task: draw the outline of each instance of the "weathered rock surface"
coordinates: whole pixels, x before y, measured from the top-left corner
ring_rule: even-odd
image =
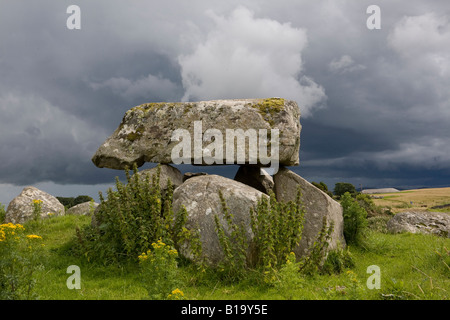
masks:
[[[316,239],[323,225],[323,217],[326,217],[328,224],[334,222],[334,230],[331,236],[332,238],[328,249],[336,249],[339,244],[345,247],[345,240],[343,234],[343,213],[341,205],[336,201],[331,198],[325,193],[298,175],[286,168],[281,168],[273,177],[275,183],[274,190],[277,200],[285,202],[295,200],[297,193],[297,186],[301,186],[303,204],[305,208],[305,219],[303,232],[301,241],[299,245],[294,251],[298,257],[306,254]]]
[[[96,166],[117,169],[123,169],[127,166],[131,168],[134,162],[141,167],[145,162],[162,163],[173,163],[171,150],[181,142],[171,140],[174,131],[178,129],[188,130],[191,138],[191,150],[190,155],[183,154],[183,158],[190,156],[190,164],[207,164],[203,153],[198,160],[198,155],[195,151],[195,144],[201,144],[194,134],[194,122],[201,121],[201,134],[210,129],[218,129],[223,136],[222,148],[223,152],[223,164],[227,164],[226,153],[226,129],[241,129],[245,132],[250,129],[254,130],[267,129],[269,135],[271,129],[279,129],[279,163],[288,166],[298,165],[301,127],[299,120],[300,112],[296,102],[279,98],[266,99],[219,100],[183,103],[148,103],[133,108],[126,113],[120,125],[115,131],[99,148],[92,159]],[[270,156],[270,147],[267,148],[268,158],[258,153],[257,164],[266,165]],[[202,151],[213,141],[203,141]],[[249,159],[248,143],[245,149],[245,160]],[[234,158],[234,163],[238,163],[238,153],[235,149]],[[268,137],[266,142],[271,143]]]
[[[168,185],[169,178],[174,188],[180,186],[183,182],[183,176],[181,172],[176,168],[172,166],[164,164],[160,164],[160,179],[159,184],[162,191],[167,191]],[[157,174],[157,167],[153,167],[155,168],[146,169],[138,172],[138,175],[144,179],[147,174],[150,178],[150,182],[152,182],[152,177]]]
[[[194,172],[196,173],[190,172],[186,172],[185,174],[184,172],[183,178],[183,182],[186,181],[186,180],[196,176],[208,175],[208,173],[204,172]]]
[[[243,183],[256,189],[268,195],[270,191],[273,191],[274,186],[274,182],[272,177],[263,169],[259,167],[253,166],[246,166],[244,165],[239,168],[233,180]]]
[[[100,204],[93,202],[92,204],[89,200],[89,202],[85,202],[74,206],[70,208],[66,211],[66,215],[91,215],[99,205]]]
[[[182,185],[175,190],[173,206],[174,212],[178,212],[184,205],[188,213],[187,228],[193,230],[199,230],[203,254],[206,260],[212,264],[218,264],[223,258],[223,254],[215,228],[215,221],[214,216],[218,216],[227,231],[226,223],[224,223],[223,214],[219,193],[220,190],[223,195],[230,213],[234,216],[234,223],[244,225],[246,232],[247,239],[250,240],[254,237],[250,225],[250,208],[256,206],[261,197],[266,197],[268,196],[255,189],[236,181],[223,177],[215,175],[203,175],[190,178]],[[181,248],[183,255],[190,257],[190,247]],[[253,254],[248,250],[249,257]]]
[[[27,221],[33,219],[33,200],[38,200],[42,201],[41,206],[41,217],[45,218],[51,215],[65,215],[65,209],[58,199],[51,195],[43,191],[31,186],[24,188],[20,194],[10,202],[6,212],[6,222],[11,222],[15,224],[19,223],[22,224]]]
[[[392,219],[388,221],[387,226],[388,231],[392,233],[404,233],[402,232],[416,233],[433,234],[445,237],[450,238],[450,214],[446,213],[438,212],[416,211],[404,211],[396,214]]]

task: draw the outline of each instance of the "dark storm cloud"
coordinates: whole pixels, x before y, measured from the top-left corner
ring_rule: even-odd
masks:
[[[89,161],[96,149],[116,128],[127,109],[144,102],[264,96],[281,96],[297,100],[302,112],[302,129],[299,173],[312,180],[338,181],[342,179],[374,185],[399,184],[443,184],[449,176],[450,148],[448,143],[450,112],[450,53],[449,8],[446,1],[377,1],[382,11],[382,30],[366,29],[367,9],[372,1],[179,1],[173,2],[133,1],[133,5],[117,1],[77,1],[82,13],[82,30],[70,31],[66,27],[68,1],[43,1],[26,3],[9,0],[0,0],[0,183],[22,185],[48,181],[58,184],[93,184],[110,182],[118,171],[97,168]]]

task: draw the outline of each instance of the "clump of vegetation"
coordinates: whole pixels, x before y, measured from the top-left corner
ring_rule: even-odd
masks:
[[[322,222],[322,227],[318,234],[317,238],[310,249],[308,255],[304,256],[302,259],[299,270],[304,274],[311,275],[322,271],[323,266],[330,240],[331,240],[331,235],[334,229],[334,225],[332,222],[328,225],[325,216]]]
[[[0,203],[0,224],[4,223],[6,218],[6,213],[4,205]]]
[[[301,188],[298,187],[295,200],[284,203],[277,201],[273,192],[270,193],[270,200],[264,197],[261,198],[255,210],[251,207],[251,225],[254,236],[253,240],[256,254],[255,265],[263,267],[266,271],[273,268],[277,269],[286,261],[286,257],[300,242],[302,235],[305,211],[302,200]]]
[[[367,211],[360,205],[358,201],[353,198],[349,192],[345,192],[341,198],[341,204],[343,208],[344,228],[344,236],[347,244],[355,245],[357,246],[362,244],[364,240],[367,226]]]
[[[255,209],[250,208],[251,218],[251,227],[254,237],[250,245],[246,237],[244,227],[233,222],[233,216],[229,212],[222,194],[220,195],[225,221],[230,232],[226,233],[217,216],[215,217],[216,229],[222,249],[224,253],[224,261],[221,267],[230,277],[239,279],[249,269],[253,269],[262,270],[268,279],[273,276],[273,271],[279,270],[286,261],[286,256],[299,244],[302,235],[304,219],[304,209],[301,198],[301,188],[298,189],[296,200],[285,203],[277,201],[273,192],[270,194],[270,198],[261,197]],[[251,246],[252,254],[248,256],[247,251],[249,246]]]
[[[239,280],[244,276],[247,268],[247,240],[245,231],[243,225],[236,224],[233,220],[233,216],[229,211],[222,193],[219,190],[219,195],[225,223],[230,231],[227,235],[224,228],[221,224],[217,215],[214,216],[216,232],[224,255],[224,260],[220,267],[220,269],[229,280]]]
[[[178,255],[177,250],[166,244],[160,239],[156,242],[152,243],[152,248],[138,256],[141,272],[142,282],[147,291],[150,298],[156,300],[177,299],[177,300],[181,299],[185,296],[182,291],[178,289],[181,284],[180,272],[177,261]]]
[[[129,170],[126,169],[127,184],[122,184],[116,176],[116,192],[110,188],[107,192],[107,199],[100,193],[101,202],[98,210],[95,215],[96,226],[90,225],[78,231],[72,251],[91,260],[102,261],[103,263],[118,262],[126,260],[136,260],[138,255],[151,249],[151,244],[160,239],[176,249],[184,241],[195,238],[194,233],[184,228],[187,213],[184,209],[175,214],[172,208],[173,186],[169,179],[167,191],[162,192],[159,184],[160,174],[160,166],[157,167],[157,173],[151,177],[147,174],[144,178],[139,176],[136,165],[133,170],[134,174],[131,176]],[[200,242],[192,240],[194,244]]]
[[[38,298],[34,290],[36,281],[34,274],[41,266],[40,262],[42,255],[42,237],[34,234],[26,235],[24,225],[8,223],[0,225],[0,300],[29,300]]]

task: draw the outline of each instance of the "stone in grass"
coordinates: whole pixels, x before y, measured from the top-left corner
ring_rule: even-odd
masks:
[[[388,231],[392,233],[401,233],[405,232],[414,233],[431,234],[438,235],[443,237],[450,238],[450,213],[442,212],[412,211],[404,211],[396,214],[393,218],[388,221],[387,226]]]
[[[91,215],[99,205],[100,204],[93,202],[89,201],[74,206],[70,208],[66,211],[66,215]]]
[[[41,201],[41,211],[40,218],[46,218],[52,216],[59,216],[65,214],[65,209],[64,207],[57,198],[43,191],[31,186],[29,186],[24,188],[20,194],[10,202],[6,212],[5,221],[17,224],[22,224],[33,219],[34,210],[33,201]]]

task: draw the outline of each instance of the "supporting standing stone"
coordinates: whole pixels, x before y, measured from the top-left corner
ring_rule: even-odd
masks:
[[[331,236],[331,241],[329,249],[336,249],[339,243],[345,247],[345,240],[343,234],[343,221],[342,208],[340,204],[331,198],[325,193],[298,175],[286,168],[280,168],[279,172],[274,175],[274,179],[275,185],[274,189],[277,200],[285,202],[295,200],[297,192],[297,186],[301,186],[303,204],[305,208],[305,223],[301,242],[294,252],[299,256],[304,255],[312,245],[316,239],[322,227],[323,221],[323,217],[326,217],[328,223],[334,222],[334,230]]]

